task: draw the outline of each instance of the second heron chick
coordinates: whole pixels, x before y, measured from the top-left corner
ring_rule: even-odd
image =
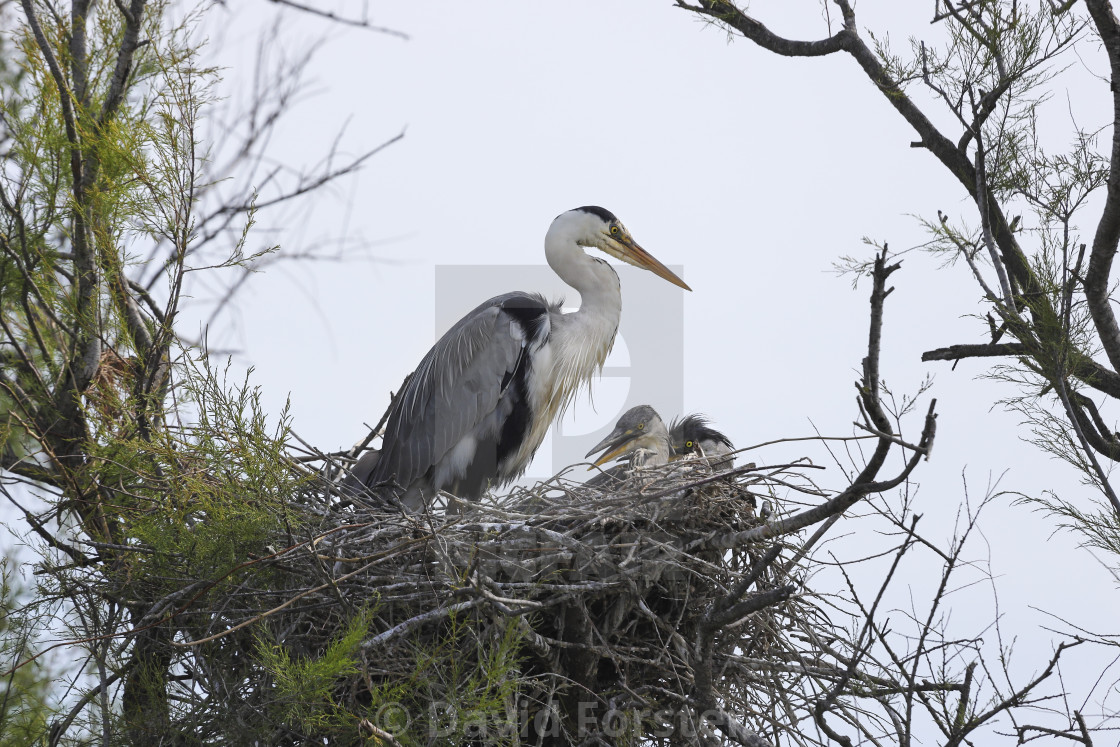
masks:
[[[726,435],[711,427],[710,421],[704,416],[699,414],[692,414],[672,422],[670,433],[674,460],[694,455],[706,457],[713,468],[719,471],[731,469],[735,461],[735,447]]]

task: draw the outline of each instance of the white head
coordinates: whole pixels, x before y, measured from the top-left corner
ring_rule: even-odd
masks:
[[[598,249],[629,264],[648,270],[684,289],[691,290],[687,284],[635,242],[627,229],[612,212],[597,206],[583,206],[561,214],[552,222],[545,239],[546,252],[549,262],[554,268],[565,260],[557,255],[570,253],[576,246]]]

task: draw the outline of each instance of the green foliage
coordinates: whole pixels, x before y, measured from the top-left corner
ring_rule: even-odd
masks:
[[[520,673],[521,649],[525,631],[512,620],[493,638],[480,638],[476,632],[478,627],[471,617],[452,616],[438,639],[415,642],[415,670],[403,689],[399,682],[374,693],[374,702],[368,715],[373,718],[395,713],[407,714],[409,720],[400,719],[390,730],[403,745],[425,745],[429,736],[437,735],[448,744],[462,743],[466,739],[483,737],[486,744],[515,744],[518,727],[519,697],[525,682]]]
[[[20,76],[0,81],[0,119],[6,139],[0,185],[5,201],[0,221],[0,301],[5,311],[4,337],[21,366],[6,367],[8,393],[19,392],[4,409],[0,425],[17,437],[20,450],[40,454],[53,449],[40,434],[54,411],[74,403],[79,393],[63,394],[78,338],[97,334],[101,357],[116,373],[95,378],[93,390],[80,393],[97,406],[86,410],[92,437],[104,442],[147,421],[162,409],[162,380],[151,376],[155,361],[167,355],[170,332],[162,332],[164,345],[154,346],[146,338],[157,337],[174,314],[156,312],[145,320],[128,295],[126,272],[139,253],[174,235],[184,251],[193,239],[191,213],[203,153],[196,153],[193,131],[214,71],[192,65],[194,49],[188,34],[194,15],[164,29],[165,2],[148,3],[144,18],[145,41],[134,52],[131,74],[117,104],[107,112],[114,71],[126,26],[122,13],[95,4],[89,12],[79,59],[66,15],[36,7],[39,23],[57,69],[69,74],[62,92],[44,52],[27,22],[15,26],[13,57],[21,63]]]
[[[305,656],[293,655],[262,630],[256,637],[256,654],[263,666],[271,673],[276,688],[275,707],[278,719],[303,731],[318,734],[344,732],[354,727],[354,719],[336,702],[335,691],[343,679],[357,673],[358,669],[357,651],[362,639],[368,635],[373,619],[372,611],[364,610],[351,619],[346,628],[317,656]]]
[[[20,608],[30,596],[16,585],[14,568],[6,558],[0,562],[0,669],[9,673],[0,681],[0,747],[22,747],[36,743],[45,732],[48,720],[54,713],[49,701],[51,693],[52,677],[42,660],[34,660],[15,670],[15,666],[32,658],[36,652],[33,640],[34,625]]]
[[[359,611],[322,651],[313,655],[290,652],[273,632],[260,628],[255,638],[255,653],[262,666],[270,673],[274,688],[272,701],[275,719],[304,734],[343,740],[377,737],[380,729],[405,746],[430,744],[433,736],[441,743],[460,743],[467,739],[483,737],[486,744],[514,744],[519,728],[517,702],[525,682],[520,676],[520,649],[524,635],[514,620],[494,639],[479,639],[474,621],[452,617],[436,638],[417,638],[413,645],[413,670],[408,677],[379,678],[377,660],[361,652],[361,642],[369,637],[378,620],[376,606]]]
[[[151,438],[119,438],[91,449],[91,469],[97,469],[98,479],[117,486],[118,499],[107,514],[120,533],[146,552],[133,556],[126,573],[138,583],[172,590],[185,579],[207,581],[212,595],[244,581],[244,574],[256,572],[251,559],[275,552],[269,544],[286,526],[288,504],[301,485],[288,464],[286,453],[290,424],[286,407],[272,426],[261,405],[259,389],[251,385],[248,373],[242,381],[230,381],[228,368],[215,372],[206,356],[187,354],[176,369],[184,408],[190,411],[193,419],[155,432]]]
[[[88,670],[57,677],[60,692],[92,674],[98,684],[62,727],[68,740],[88,734],[134,744],[179,739],[238,744],[248,730],[270,730],[276,723],[258,719],[263,694],[243,683],[262,675],[245,622],[299,597],[307,578],[295,578],[278,558],[305,548],[321,517],[298,507],[315,475],[291,458],[288,409],[268,418],[249,376],[235,381],[176,329],[195,273],[225,268],[246,272],[263,251],[246,251],[246,234],[254,219],[253,195],[218,196],[203,210],[201,196],[216,183],[199,128],[218,73],[205,62],[195,23],[211,4],[188,8],[150,0],[134,15],[131,3],[0,2],[0,270],[0,494],[29,483],[45,505],[31,523],[41,576],[25,616],[52,615],[52,629],[91,662]],[[309,705],[329,695],[323,688],[355,674],[358,642],[373,622],[364,612],[322,651],[276,654],[272,660],[279,699],[296,703],[285,718],[313,732],[340,724]],[[35,686],[44,675],[38,663],[9,672],[3,700],[5,736],[18,722],[25,738],[42,737],[47,726]],[[11,614],[5,619],[4,662],[31,655],[28,635]],[[261,157],[257,131],[230,169]],[[284,95],[263,128],[268,131],[289,100]],[[216,235],[231,238],[229,246],[206,248]],[[273,94],[259,90],[256,107]]]

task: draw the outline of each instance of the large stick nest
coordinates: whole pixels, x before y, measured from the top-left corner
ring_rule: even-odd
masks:
[[[702,458],[646,469],[604,492],[560,478],[468,505],[449,497],[422,514],[410,514],[350,495],[340,502],[337,481],[314,478],[296,508],[300,517],[269,564],[279,572],[271,589],[244,590],[238,601],[209,619],[197,639],[212,639],[193,647],[200,659],[226,660],[230,646],[260,645],[262,629],[293,658],[322,656],[353,618],[364,613],[369,626],[357,648],[360,666],[334,690],[337,702],[371,716],[362,723],[370,736],[438,715],[411,711],[389,724],[378,706],[407,692],[418,702],[463,703],[465,687],[478,687],[504,702],[503,711],[533,743],[571,743],[599,739],[603,730],[616,729],[609,743],[618,743],[618,713],[629,735],[679,732],[681,719],[696,721],[705,701],[696,698],[698,668],[711,665],[707,678],[721,709],[744,715],[761,728],[792,708],[789,679],[800,675],[757,665],[762,658],[795,658],[800,645],[788,636],[821,617],[805,596],[791,596],[787,578],[778,578],[788,547],[760,574],[763,544],[737,545],[732,539],[762,523],[756,507],[806,480],[795,467],[745,468],[717,475]],[[729,602],[785,588],[775,603],[711,632],[710,616],[755,567],[752,591]],[[510,654],[500,678],[512,687],[470,680],[462,672],[492,667],[497,650]],[[266,670],[245,678],[239,690],[249,702],[274,689]],[[578,711],[589,715],[579,735],[569,718]],[[542,727],[541,710],[552,712],[554,720]],[[705,629],[712,644],[704,654]],[[427,732],[447,726],[428,723]]]

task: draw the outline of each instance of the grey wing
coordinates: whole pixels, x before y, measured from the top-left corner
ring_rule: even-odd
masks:
[[[376,450],[366,450],[340,482],[339,488],[343,494],[350,497],[362,494],[370,476],[380,458],[380,453]]]
[[[548,303],[539,295],[515,292],[490,299],[465,316],[438,341],[421,362],[398,397],[387,422],[380,459],[367,480],[368,486],[393,480],[404,488],[422,477],[465,437],[482,427],[501,428],[504,387],[517,365],[524,346],[529,343],[520,324],[503,308],[510,305],[530,305],[548,311]]]

